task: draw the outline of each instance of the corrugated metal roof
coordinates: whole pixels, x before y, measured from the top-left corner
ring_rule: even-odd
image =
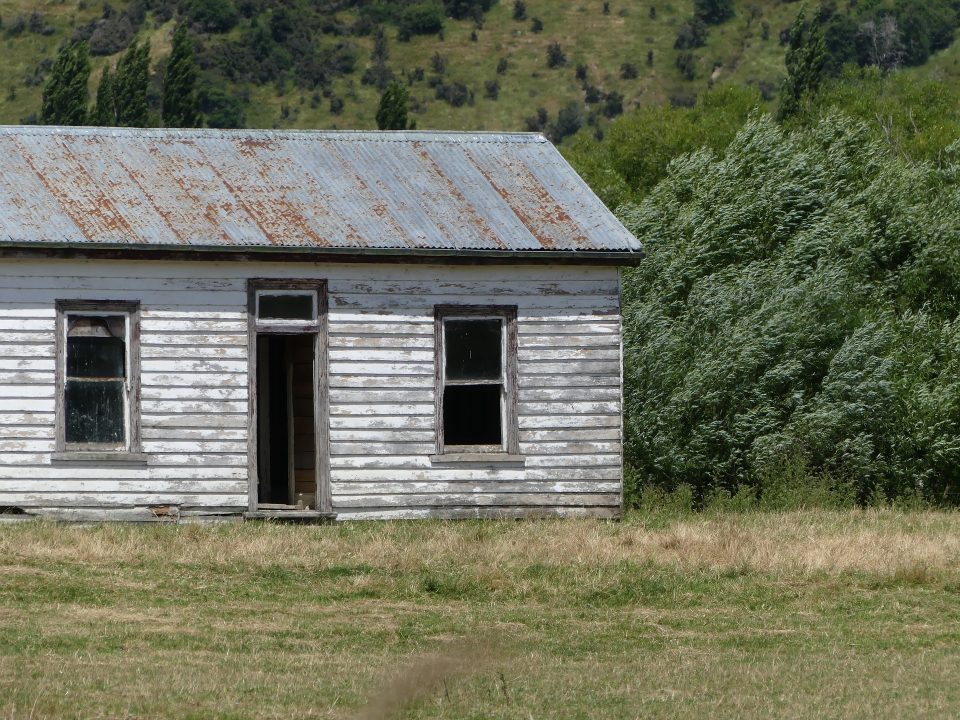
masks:
[[[195,248],[320,248],[363,251],[390,250],[622,253],[640,252],[640,244],[602,204],[549,141],[535,134],[400,132],[295,132],[0,126],[0,243]]]

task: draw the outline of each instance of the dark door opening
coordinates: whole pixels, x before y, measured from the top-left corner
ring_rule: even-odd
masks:
[[[316,472],[314,358],[315,334],[282,335],[258,334],[256,346],[257,358],[257,448],[258,500],[260,506],[277,506],[315,510],[317,501]]]

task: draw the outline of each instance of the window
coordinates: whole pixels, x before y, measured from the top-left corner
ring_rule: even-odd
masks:
[[[131,452],[139,450],[139,388],[138,307],[136,303],[116,302],[58,302],[57,307],[57,420],[58,450]]]
[[[317,320],[317,293],[292,290],[270,289],[272,290],[258,290],[256,294],[257,304],[257,319],[274,323],[293,322],[311,322]]]
[[[441,306],[436,309],[437,361],[437,420],[438,450],[439,454],[484,452],[517,453],[515,384],[516,380],[516,307]]]

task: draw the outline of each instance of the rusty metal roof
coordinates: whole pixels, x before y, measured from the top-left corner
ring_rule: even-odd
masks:
[[[605,207],[549,141],[536,134],[181,130],[11,126],[0,128],[0,244],[194,249],[275,248],[398,252],[423,250],[494,254],[640,254],[640,244]]]

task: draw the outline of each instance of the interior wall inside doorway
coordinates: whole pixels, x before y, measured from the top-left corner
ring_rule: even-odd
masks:
[[[314,335],[257,335],[258,498],[260,504],[293,505],[316,508],[316,454],[314,428]]]

